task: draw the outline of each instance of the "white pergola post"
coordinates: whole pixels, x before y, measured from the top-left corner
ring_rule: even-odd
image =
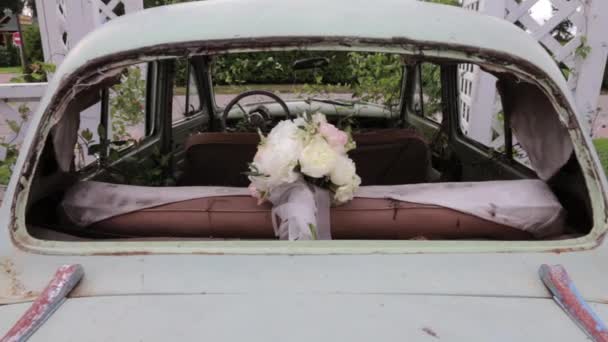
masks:
[[[574,92],[577,105],[579,110],[589,118],[590,124],[598,114],[598,103],[604,74],[604,70],[608,56],[608,1],[604,0],[588,0],[585,8],[586,16],[586,43],[591,49],[589,55],[585,58],[582,56],[575,56],[575,73],[570,77],[569,83]]]
[[[495,109],[497,100],[496,83],[497,79],[492,75],[483,71],[478,66],[468,65],[460,69],[461,83],[461,128],[466,135],[488,146],[492,144],[492,129],[497,111]],[[503,16],[505,9],[504,0],[483,1],[475,0],[465,0],[463,3],[463,8],[474,11],[478,11],[495,16]]]

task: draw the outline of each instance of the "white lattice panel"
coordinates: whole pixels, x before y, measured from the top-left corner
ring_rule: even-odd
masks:
[[[579,110],[588,116],[590,123],[597,114],[597,106],[603,73],[608,51],[608,0],[464,0],[463,8],[503,18],[519,26],[542,44],[553,57],[558,65],[567,72],[569,88],[573,91]],[[472,75],[463,75],[468,79],[473,79],[473,98],[470,99],[463,93],[463,102],[469,114],[461,118],[461,125],[470,137],[482,142],[487,142],[488,134],[496,124],[497,105],[490,101],[480,102],[481,97],[496,99],[495,88],[489,84],[492,77],[475,68]],[[540,21],[537,12],[542,5],[552,9],[550,15]],[[557,32],[563,33],[558,37]]]
[[[36,0],[42,43],[46,62],[58,65],[62,62],[69,50],[73,47],[88,33],[104,23],[126,13],[138,11],[143,9],[143,0]],[[17,144],[22,140],[24,129],[19,135],[15,135],[8,127],[5,120],[11,120],[21,124],[21,114],[18,109],[25,105],[33,110],[36,106],[46,84],[23,84],[19,85],[0,85],[0,136]],[[3,159],[4,150],[0,148],[0,159]],[[92,110],[99,112],[99,108]]]
[[[87,34],[104,23],[121,15],[143,9],[143,0],[36,0],[39,17],[44,52],[46,61],[58,65],[70,49]]]
[[[545,47],[553,56],[556,61],[565,64],[568,68],[572,69],[576,67],[576,51],[583,43],[583,37],[587,36],[586,1],[580,0],[551,0],[554,11],[551,17],[543,23],[539,23],[532,16],[532,8],[542,0],[527,0],[520,4],[513,0],[506,0],[506,20],[520,25]],[[571,25],[570,32],[573,38],[566,41],[558,41],[553,33],[556,28],[565,23]]]

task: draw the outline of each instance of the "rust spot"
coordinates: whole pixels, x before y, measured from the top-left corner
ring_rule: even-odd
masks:
[[[391,199],[390,204],[390,206],[393,210],[393,220],[394,222],[397,218],[399,207],[400,206],[399,202]]]
[[[125,252],[109,252],[97,253],[93,253],[90,255],[101,256],[131,256],[144,255],[148,255],[152,253],[148,251],[127,251]]]
[[[495,204],[491,203],[489,203],[490,207],[489,214],[493,217],[497,216],[496,215],[497,206]]]
[[[426,334],[435,338],[439,339],[439,337],[437,333],[432,329],[428,327],[423,327],[421,330],[426,333]]]
[[[31,291],[26,292],[24,286],[17,276],[17,271],[15,270],[15,266],[13,262],[9,259],[4,259],[0,264],[0,269],[6,274],[9,281],[9,296],[21,296],[31,294]]]
[[[548,250],[548,252],[556,254],[567,253],[581,251],[585,250],[588,248],[580,247],[565,247],[561,248],[556,248]],[[594,248],[598,246],[593,247]]]

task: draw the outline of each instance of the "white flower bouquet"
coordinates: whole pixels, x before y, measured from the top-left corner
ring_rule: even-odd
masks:
[[[329,191],[334,204],[344,204],[352,199],[361,182],[360,178],[356,173],[356,167],[353,161],[348,157],[347,152],[356,146],[349,132],[342,131],[328,122],[324,114],[318,113],[313,115],[305,115],[294,120],[284,120],[277,124],[266,137],[261,134],[261,141],[253,161],[249,166],[250,192],[261,203],[268,200],[274,204],[276,209],[278,202],[284,203],[291,200],[284,196],[286,189],[293,189],[295,184],[304,184],[315,191],[319,189],[325,189]],[[315,223],[309,222],[312,237],[316,236]],[[291,239],[295,239],[292,233],[284,233]],[[303,203],[296,203],[302,210]],[[304,201],[301,195],[299,201]]]
[[[253,196],[264,202],[274,188],[303,179],[315,185],[330,190],[333,194],[333,202],[337,204],[346,203],[352,199],[361,182],[357,174],[354,162],[347,156],[347,152],[356,146],[349,132],[340,130],[328,122],[323,114],[318,113],[311,116],[306,116],[293,120],[285,120],[276,125],[266,137],[262,136],[254,160],[249,166],[250,191]]]

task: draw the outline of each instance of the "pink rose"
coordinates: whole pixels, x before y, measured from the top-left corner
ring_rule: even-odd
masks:
[[[345,149],[345,145],[347,144],[348,140],[348,135],[344,132],[340,130],[333,125],[325,122],[320,124],[320,128],[319,129],[321,134],[326,140],[333,149],[340,153],[344,153]]]

